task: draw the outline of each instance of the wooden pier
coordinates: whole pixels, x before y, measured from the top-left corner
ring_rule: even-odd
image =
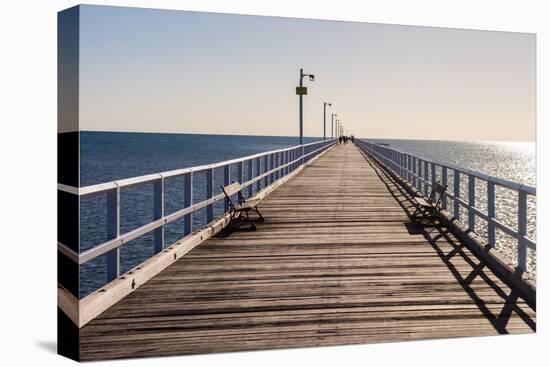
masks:
[[[520,292],[506,283],[442,225],[427,226],[411,223],[408,214],[413,210],[411,196],[383,169],[352,144],[334,147],[268,196],[260,205],[266,221],[258,224],[257,232],[223,231],[195,248],[79,330],[81,360],[93,360],[313,346],[534,332],[536,323],[534,306],[525,301]]]

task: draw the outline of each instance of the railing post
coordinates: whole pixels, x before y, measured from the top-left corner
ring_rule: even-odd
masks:
[[[421,192],[421,188],[422,189],[420,177],[421,177],[421,166],[420,162],[418,158],[415,158],[415,169],[416,173],[415,186],[419,192]]]
[[[277,168],[276,173],[276,179],[279,179],[280,177],[280,168],[279,170],[280,164],[280,152],[276,152],[278,153],[275,153],[275,167]]]
[[[441,183],[443,186],[447,186],[448,177],[447,174],[447,167],[443,166],[442,167],[442,179]],[[445,210],[447,210],[447,192],[445,189],[445,193],[443,195],[441,203],[442,203],[442,208]]]
[[[253,160],[251,159],[250,158],[247,162],[248,181],[250,181],[252,179],[253,171]],[[248,196],[249,198],[253,196],[253,186],[251,183],[248,187]]]
[[[230,183],[231,176],[230,171],[230,164],[228,164],[223,167],[224,171],[224,178],[223,183],[224,181],[224,186],[228,186]],[[227,198],[225,198],[224,201],[224,212],[228,212],[229,210],[229,202]]]
[[[270,157],[269,162],[270,160],[269,166],[269,170],[272,171],[273,171],[274,167],[274,153],[272,153],[271,155],[270,153]],[[273,172],[269,175],[270,177],[270,183],[273,183],[275,180],[275,175]]]
[[[261,174],[261,159],[262,158],[258,157],[256,159],[256,173],[255,177],[259,177]],[[261,181],[259,178],[256,182],[256,192],[262,191],[261,190]]]
[[[436,167],[434,163],[430,163],[430,167],[431,181],[431,190],[433,191],[435,186],[436,180]]]
[[[412,180],[411,169],[412,165],[411,161],[411,157],[408,153],[406,156],[407,166],[407,181],[411,184],[412,184]]]
[[[193,201],[192,192],[193,177],[193,173],[191,172],[184,175],[184,207],[186,208],[191,206]],[[184,216],[184,235],[189,235],[192,231],[192,213],[189,213]]]
[[[413,174],[412,181],[413,187],[417,188],[417,161],[416,157],[411,157],[412,159],[412,170]]]
[[[115,188],[117,189],[112,190],[107,193],[107,233],[108,239],[117,238],[120,234],[120,187]],[[120,273],[120,248],[118,247],[107,253],[107,283],[117,278]]]
[[[160,177],[162,178],[153,183],[153,187],[154,195],[153,193],[154,201],[154,219],[157,220],[164,216],[164,178]],[[160,226],[154,230],[154,253],[160,253],[164,248],[164,226]]]
[[[460,171],[459,171],[455,169],[454,172],[454,216],[458,221],[460,218],[460,204],[458,200],[456,199],[460,198]]]
[[[243,167],[244,163],[245,162],[241,161],[237,163],[237,178],[239,183],[242,184],[244,180],[244,174]]]
[[[408,164],[408,159],[407,154],[403,153],[402,154],[402,177],[404,180],[408,180],[408,172],[407,168]]]
[[[400,160],[400,156],[399,152],[394,152],[395,160],[396,175],[401,176]]]
[[[288,164],[290,161],[290,151],[285,151],[285,162],[283,163]],[[285,176],[289,174],[290,172],[290,167],[287,165],[285,169]]]
[[[210,199],[213,197],[214,187],[214,168],[210,168],[206,170],[206,199]],[[213,204],[208,204],[206,207],[206,223],[210,223],[213,219]]]
[[[403,172],[404,174],[403,165],[403,154],[400,152],[398,152],[399,168],[399,176],[403,179],[404,177]]]
[[[475,206],[475,178],[472,174],[468,174],[468,226],[470,230],[470,231],[475,232],[475,213],[473,209]]]
[[[427,197],[428,197],[429,193],[428,188],[428,163],[427,161],[423,161],[424,163],[424,196]]]
[[[409,168],[408,154],[404,153],[403,156],[403,172],[404,176],[403,179],[408,182],[409,181],[409,177],[408,166]]]
[[[400,157],[400,153],[398,152],[394,152],[395,158],[396,174],[399,176],[401,176]]]
[[[267,173],[269,170],[268,157],[267,153],[263,158],[264,158],[264,173]],[[269,185],[269,175],[266,174],[264,178],[264,187],[268,187]]]
[[[524,239],[526,235],[527,231],[527,196],[526,192],[520,189],[518,192],[518,216],[517,220],[518,224],[517,243],[518,249],[518,266],[520,270],[524,272],[527,270],[526,247]]]
[[[488,215],[487,224],[487,231],[488,247],[494,247],[496,242],[495,235],[495,226],[494,222],[495,216],[495,184],[491,181],[487,181],[487,217]]]

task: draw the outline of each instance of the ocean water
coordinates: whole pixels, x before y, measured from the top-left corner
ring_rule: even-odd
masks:
[[[82,132],[80,138],[80,174],[81,186],[89,185],[148,174],[228,160],[261,152],[298,145],[298,137],[241,136],[182,134],[92,132]],[[482,143],[384,139],[377,142],[389,143],[393,147],[429,159],[461,167],[468,168],[496,176],[531,185],[535,184],[535,153],[534,144],[524,143]],[[121,190],[121,233],[140,227],[153,219],[153,188],[151,184]],[[80,210],[80,230],[81,252],[107,240],[106,205],[105,195],[82,199]],[[153,255],[153,236],[152,232],[121,246],[121,274]],[[84,296],[104,285],[106,278],[106,256],[101,256],[81,266],[80,297]],[[172,178],[165,181],[165,213],[169,214],[183,207],[183,178]],[[498,193],[500,198],[497,204],[497,218],[507,224],[514,226],[514,193]],[[183,235],[183,218],[165,226],[165,242],[168,246]],[[205,175],[197,174],[193,181],[193,200],[197,202],[205,198]],[[497,246],[512,259],[514,258],[514,244],[504,236],[497,234]],[[206,212],[203,208],[193,215],[193,228],[205,225]],[[214,172],[216,194],[220,191],[219,187],[223,181],[221,169]],[[534,239],[534,214],[529,219],[529,235]],[[214,205],[214,216],[220,215],[223,211],[223,202]],[[534,254],[529,255],[529,266],[533,271],[535,262]],[[481,191],[478,201],[483,209],[483,195]],[[305,138],[307,144],[320,138]],[[530,210],[534,208],[534,201],[529,201]],[[248,175],[244,169],[245,181]],[[478,230],[483,233],[482,224]]]
[[[389,144],[392,148],[434,161],[454,166],[467,168],[493,176],[532,186],[536,185],[536,151],[535,143],[529,142],[461,142],[455,141],[421,140],[373,139],[369,139],[370,141]]]

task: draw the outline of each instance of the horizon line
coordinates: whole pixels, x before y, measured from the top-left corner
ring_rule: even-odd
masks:
[[[184,135],[209,135],[232,136],[246,136],[269,137],[277,137],[294,138],[299,139],[299,136],[287,135],[248,134],[234,133],[229,134],[225,133],[188,132],[158,131],[136,131],[114,130],[78,130],[78,132],[117,133],[129,133],[152,134],[161,134]],[[466,142],[476,142],[509,143],[536,143],[536,140],[464,140],[440,138],[412,138],[378,137],[360,137],[354,136],[355,138],[360,139],[393,140],[416,140],[439,141]],[[323,139],[323,136],[306,136],[305,134],[304,138],[316,138]],[[326,139],[331,139],[328,135]],[[349,136],[354,134],[350,134]]]

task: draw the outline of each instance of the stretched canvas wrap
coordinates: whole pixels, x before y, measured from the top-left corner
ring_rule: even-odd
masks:
[[[61,355],[81,361],[371,343],[437,338],[490,336],[536,332],[535,34],[117,7],[80,5],[58,13],[58,350]]]

